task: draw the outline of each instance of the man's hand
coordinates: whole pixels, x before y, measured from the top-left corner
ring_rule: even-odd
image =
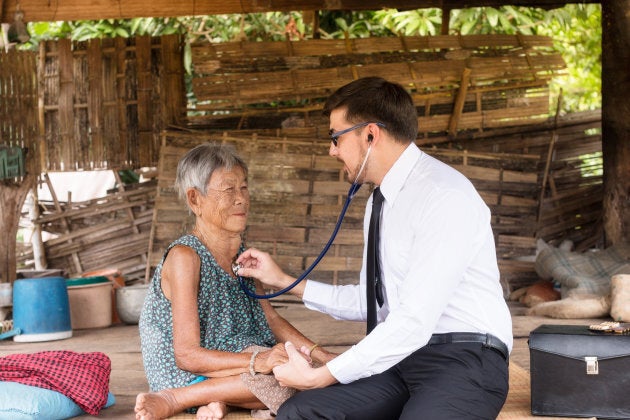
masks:
[[[236,261],[240,266],[237,274],[244,277],[251,277],[258,280],[268,287],[279,289],[286,287],[296,280],[284,273],[271,257],[268,253],[258,250],[254,248],[250,248],[242,253]]]
[[[289,359],[287,363],[276,367],[273,370],[275,376],[281,385],[291,387],[302,390],[307,389],[321,388],[332,384],[337,381],[330,373],[328,369],[325,365],[318,368],[311,367],[308,349],[303,349],[304,353],[298,351],[291,342],[286,342],[285,347]]]

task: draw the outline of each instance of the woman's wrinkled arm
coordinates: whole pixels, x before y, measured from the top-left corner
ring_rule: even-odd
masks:
[[[235,375],[245,372],[249,372],[249,365],[252,353],[236,353],[205,349],[200,344],[200,321],[198,315],[198,304],[197,299],[200,281],[200,260],[195,251],[188,247],[182,246],[176,246],[169,253],[164,263],[162,271],[162,286],[165,296],[170,300],[171,304],[173,323],[173,342],[176,365],[181,369],[192,373],[209,377],[222,377]]]

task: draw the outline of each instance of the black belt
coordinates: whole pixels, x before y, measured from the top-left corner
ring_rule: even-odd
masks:
[[[489,348],[496,350],[503,356],[506,361],[509,359],[509,353],[506,344],[496,337],[490,334],[486,334],[469,332],[459,332],[455,333],[433,334],[429,340],[428,345],[434,345],[454,343],[480,343]]]

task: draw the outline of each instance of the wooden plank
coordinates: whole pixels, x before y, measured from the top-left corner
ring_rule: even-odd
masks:
[[[91,156],[92,167],[101,168],[104,154],[103,123],[102,101],[103,99],[103,62],[101,54],[101,43],[99,39],[93,39],[88,42],[87,53],[87,62],[90,94],[88,96],[88,118],[90,130]]]
[[[127,79],[126,75],[127,65],[127,60],[126,39],[118,37],[114,39],[115,45],[115,53],[113,67],[114,65],[116,76],[116,92],[118,131],[118,144],[113,152],[116,154],[116,162],[123,164],[129,161],[129,156],[128,139],[129,135],[128,130],[127,93]]]
[[[62,211],[58,200],[57,199],[56,194],[52,185],[49,178],[48,173],[44,173],[44,178],[54,202],[55,208],[58,212],[62,213]],[[82,271],[81,262],[77,253],[78,252],[72,252],[72,261],[74,265],[74,269],[78,272]],[[70,226],[65,218],[61,219],[65,233],[70,233]],[[70,244],[73,240],[69,240]]]
[[[60,142],[62,146],[61,150],[60,165],[62,170],[71,170],[75,161],[75,156],[74,149],[75,145],[74,128],[74,99],[73,60],[71,48],[71,40],[63,38],[58,41],[59,53],[59,130]]]
[[[136,89],[137,103],[137,120],[138,150],[137,157],[139,161],[146,164],[153,161],[153,124],[154,110],[152,97],[153,87],[153,80],[151,68],[152,64],[151,49],[151,37],[147,36],[139,36],[135,38],[135,65],[137,85]]]
[[[462,114],[469,83],[470,78],[471,70],[470,68],[465,68],[462,72],[461,80],[460,85],[455,99],[454,108],[452,113],[450,119],[448,127],[448,134],[452,136],[456,134],[458,127],[459,120]]]
[[[68,0],[58,4],[54,3],[44,4],[35,0],[21,0],[19,7],[30,21],[63,21],[113,19],[128,19],[140,17],[161,17],[255,13],[261,13],[273,11],[288,12],[297,10],[308,11],[331,10],[379,10],[386,7],[404,10],[427,8],[461,8],[461,3],[454,0],[403,0],[389,1],[385,4],[379,0],[342,0],[334,2],[322,0],[276,0],[264,3],[254,0],[228,0],[220,2],[213,0],[185,0],[175,3],[165,0],[156,0],[149,2],[140,2],[108,0],[86,3],[80,0]],[[567,2],[556,0],[513,0],[507,3],[502,0],[470,0],[466,2],[466,7],[475,7],[488,6],[497,8],[506,4],[550,9],[563,7]],[[16,10],[16,3],[7,2],[2,18],[4,22],[9,22]]]
[[[247,237],[248,241],[286,242],[305,243],[306,232],[306,228],[292,228],[285,225],[275,226],[268,224],[266,225],[250,225],[247,230]]]
[[[124,82],[118,78],[117,64],[118,66],[117,53],[113,47],[115,40],[106,38],[101,40],[102,82],[102,94],[103,96],[101,104],[102,108],[103,135],[103,147],[102,154],[97,157],[98,168],[117,167],[121,167],[118,154],[121,142],[120,136],[121,132],[121,123],[118,118],[119,114],[118,93],[120,88],[118,84]]]
[[[437,51],[447,49],[474,49],[478,48],[497,49],[528,48],[532,49],[539,48],[543,51],[551,52],[553,45],[552,38],[545,36],[530,36],[520,37],[516,35],[439,35],[435,36],[411,36],[368,38],[356,38],[343,40],[333,39],[314,39],[306,41],[281,41],[209,43],[201,42],[192,44],[192,57],[194,61],[202,59],[216,59],[216,60],[259,57],[264,54],[275,57],[334,56],[338,55],[359,54],[368,55],[378,53],[430,51]]]
[[[161,92],[168,92],[168,95],[160,95],[161,107],[164,110],[163,115],[163,122],[166,126],[173,125],[182,125],[185,112],[185,99],[184,72],[182,54],[183,47],[180,35],[168,35],[161,38],[161,57],[163,68],[163,73],[160,78],[161,85]],[[157,163],[157,158],[154,163]]]

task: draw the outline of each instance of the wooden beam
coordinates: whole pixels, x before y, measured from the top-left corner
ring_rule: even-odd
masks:
[[[64,21],[110,19],[124,19],[140,17],[163,17],[263,12],[272,11],[360,10],[379,10],[385,8],[393,8],[405,10],[435,7],[450,9],[458,9],[469,7],[512,5],[538,7],[547,9],[560,7],[572,2],[556,0],[469,0],[465,1],[447,0],[303,0],[183,0],[175,2],[171,0],[104,0],[96,1],[74,0],[18,0],[26,22],[49,21]],[[12,23],[16,7],[17,0],[0,0],[0,21]]]
[[[463,110],[470,80],[471,68],[465,67],[462,73],[460,85],[455,101],[453,112],[450,119],[448,129],[448,134],[450,138],[454,138],[457,133],[457,129]]]
[[[450,17],[452,9],[448,6],[444,6],[442,9],[442,20],[441,31],[441,35],[449,35],[450,25]]]

